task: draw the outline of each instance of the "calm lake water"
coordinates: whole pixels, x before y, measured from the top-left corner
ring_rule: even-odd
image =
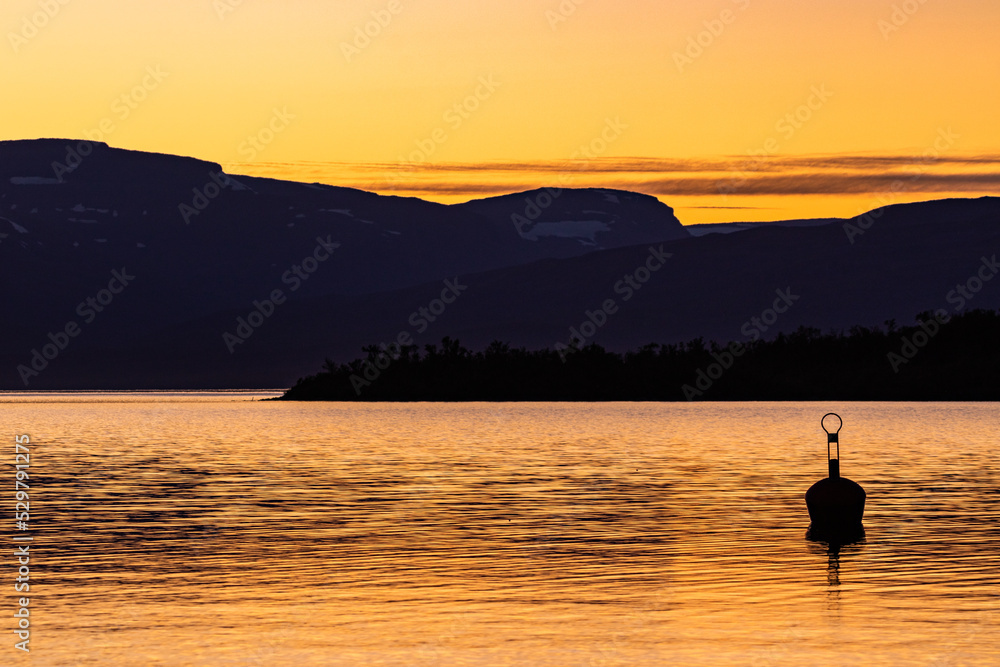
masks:
[[[31,435],[31,654],[14,650],[13,535],[11,514],[1,567],[6,619],[0,665],[843,665],[1000,665],[1000,404],[833,403],[387,404],[296,404],[250,401],[259,394],[169,394],[0,394],[2,424],[9,446],[1,467],[12,512],[14,435]],[[867,490],[866,540],[832,554],[826,545],[806,541],[805,489],[826,474],[826,443],[818,419],[829,410],[843,415],[842,472]]]

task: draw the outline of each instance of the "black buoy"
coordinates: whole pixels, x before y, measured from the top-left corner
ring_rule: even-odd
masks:
[[[864,529],[862,524],[866,494],[859,484],[840,475],[839,432],[844,424],[836,413],[827,413],[821,420],[821,425],[828,436],[828,464],[829,476],[816,483],[804,494],[811,522],[807,535],[807,539],[843,544],[859,540],[864,537]],[[825,420],[829,417],[837,417],[839,424],[836,430],[832,432],[825,427]],[[836,443],[836,458],[832,458],[830,445]]]

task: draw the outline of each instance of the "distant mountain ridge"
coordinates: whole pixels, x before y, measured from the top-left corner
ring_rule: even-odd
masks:
[[[44,277],[36,288],[53,302],[74,300],[81,284],[93,284],[112,267],[122,263],[141,270],[144,297],[161,303],[157,313],[134,314],[131,324],[145,331],[183,318],[240,306],[259,296],[325,237],[345,248],[336,262],[325,264],[295,296],[330,294],[362,294],[408,286],[455,275],[521,264],[539,259],[580,255],[599,247],[617,247],[643,241],[688,236],[669,208],[652,198],[621,207],[622,225],[566,235],[548,235],[527,243],[510,219],[477,215],[476,206],[489,207],[489,200],[454,208],[413,198],[385,197],[349,188],[223,175],[219,164],[189,158],[114,149],[102,143],[52,139],[0,143],[0,231],[8,236],[0,245],[4,260],[0,273],[13,286],[21,275],[36,273]],[[598,193],[567,190],[560,199],[560,213],[579,220]],[[26,322],[44,322],[47,307],[30,295],[7,295]],[[38,336],[29,329],[7,341],[21,345]],[[555,210],[538,220],[538,224],[560,224]]]
[[[543,189],[447,206],[412,198],[381,196],[353,189],[222,174],[218,164],[188,158],[114,149],[104,144],[57,139],[0,143],[0,293],[5,321],[0,333],[0,388],[24,389],[22,368],[41,355],[27,388],[198,387],[289,386],[300,376],[315,372],[324,357],[354,359],[362,345],[410,336],[420,345],[451,335],[476,348],[496,338],[528,347],[552,347],[611,298],[617,307],[592,337],[610,349],[704,337],[734,338],[748,319],[766,310],[776,290],[790,288],[802,297],[765,335],[800,325],[848,327],[946,306],[949,287],[972,274],[982,255],[997,252],[998,199],[948,200],[884,208],[851,240],[837,221],[818,226],[761,225],[735,234],[690,235],[666,205],[647,195],[606,189]],[[1000,307],[1000,281],[977,294],[975,307]],[[640,285],[627,301],[615,286],[626,277]],[[466,287],[446,295],[446,278]],[[670,259],[647,266],[652,252]],[[114,282],[114,272],[133,278]]]

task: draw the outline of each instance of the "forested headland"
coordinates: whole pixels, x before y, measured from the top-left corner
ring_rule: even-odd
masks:
[[[668,401],[705,400],[1000,400],[1000,311],[974,310],[949,317],[942,311],[920,313],[912,326],[898,326],[893,320],[879,326],[824,333],[808,326],[768,340],[708,342],[700,338],[679,344],[648,344],[637,350],[617,354],[593,343],[579,348],[528,350],[495,341],[479,352],[464,348],[459,341],[446,337],[438,344],[383,349],[374,345],[363,348],[364,356],[341,365],[328,360],[320,373],[302,379],[278,400],[377,401]]]

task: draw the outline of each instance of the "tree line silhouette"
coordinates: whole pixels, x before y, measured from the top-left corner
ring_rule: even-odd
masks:
[[[373,345],[363,347],[364,357],[339,365],[327,359],[322,372],[299,380],[280,400],[378,401],[613,401],[759,400],[1000,400],[1000,311],[974,310],[947,318],[942,311],[919,313],[913,326],[898,327],[894,320],[871,328],[859,326],[826,333],[808,326],[772,339],[721,345],[698,338],[683,344],[650,344],[626,353],[611,352],[596,344],[560,350],[529,350],[494,341],[480,352],[471,351],[449,337],[420,351],[415,345],[386,349]]]

